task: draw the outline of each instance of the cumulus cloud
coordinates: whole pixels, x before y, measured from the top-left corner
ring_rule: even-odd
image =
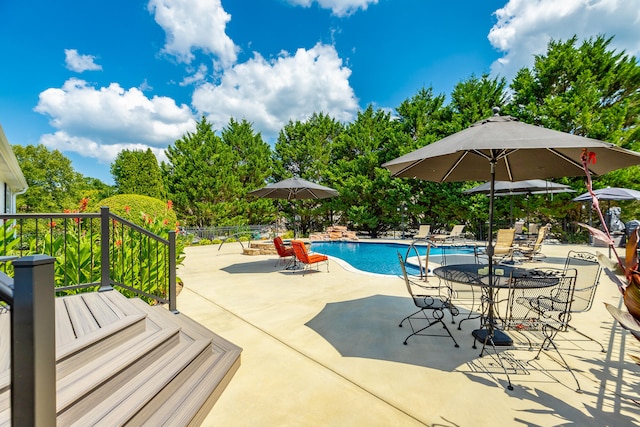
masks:
[[[106,163],[113,161],[120,149],[141,149],[152,148],[157,157],[162,158],[162,150],[187,133],[195,130],[195,122],[191,109],[185,105],[178,106],[172,98],[155,96],[149,99],[137,88],[124,89],[115,82],[106,87],[96,88],[82,80],[73,78],[66,81],[61,88],[49,88],[41,93],[35,111],[50,117],[50,123],[57,131],[52,134],[42,135],[41,142],[46,145],[64,151],[76,152],[83,156],[96,158]]]
[[[229,118],[246,119],[267,137],[275,136],[289,120],[306,120],[314,112],[322,112],[340,121],[352,121],[359,107],[353,91],[348,82],[351,70],[344,67],[334,47],[318,43],[311,50],[298,49],[293,57],[283,52],[279,57],[269,61],[257,53],[246,63],[238,64],[226,71],[219,84],[205,83],[194,90],[192,105],[201,113],[205,114],[215,129],[221,129],[228,124]]]
[[[377,4],[379,0],[287,0],[292,4],[306,7],[310,7],[315,1],[322,8],[331,10],[333,14],[339,17],[348,16],[358,11],[358,9],[366,10],[370,4]]]
[[[225,12],[220,0],[150,0],[148,4],[148,11],[154,15],[156,21],[164,30],[166,34],[166,43],[163,49],[164,52],[175,57],[179,62],[190,63],[195,57],[193,53],[193,49],[199,49],[206,53],[211,53],[218,57],[220,66],[225,68],[236,62],[238,49],[225,32],[226,25],[230,20],[232,16]]]
[[[89,55],[80,55],[76,49],[65,49],[65,60],[66,66],[69,70],[80,73],[90,70],[102,70],[102,66],[95,63],[95,56]]]
[[[576,34],[580,40],[600,35],[615,36],[610,47],[620,51],[625,50],[628,54],[637,55],[640,51],[640,9],[636,0],[510,0],[505,6],[495,12],[497,20],[488,36],[491,45],[503,53],[502,57],[492,64],[492,73],[501,75],[510,80],[520,68],[532,65],[536,54],[545,54],[549,40],[567,40]]]

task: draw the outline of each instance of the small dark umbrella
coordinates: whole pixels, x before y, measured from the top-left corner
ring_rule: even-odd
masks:
[[[314,183],[298,177],[293,177],[271,184],[259,189],[251,191],[247,194],[262,198],[282,199],[291,200],[314,199],[323,199],[338,196],[338,191],[334,189]],[[294,228],[294,236],[295,234],[295,226]]]
[[[640,191],[625,188],[613,187],[609,187],[601,189],[595,190],[594,189],[594,193],[599,200],[640,200]],[[575,201],[592,201],[591,194],[588,192],[576,197],[571,200]]]
[[[274,183],[248,193],[257,197],[292,200],[307,199],[321,199],[338,196],[338,192],[334,189],[317,184],[298,177],[295,177]]]

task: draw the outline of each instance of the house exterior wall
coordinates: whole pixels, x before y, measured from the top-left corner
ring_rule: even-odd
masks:
[[[28,189],[28,185],[19,165],[16,157],[7,139],[1,126],[0,127],[0,184],[2,187],[3,197],[0,197],[0,211],[4,213],[15,213],[16,200],[16,196],[23,193]]]

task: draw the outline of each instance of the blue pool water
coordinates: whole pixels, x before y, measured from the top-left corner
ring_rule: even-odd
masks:
[[[332,242],[317,242],[313,241],[311,248],[312,251],[328,255],[339,258],[348,263],[355,268],[367,272],[390,275],[401,275],[402,273],[397,256],[398,251],[404,257],[408,248],[407,244],[391,243],[353,242],[330,241]],[[418,268],[407,264],[407,273],[416,275],[419,274]],[[431,247],[430,255],[440,255],[442,252],[440,248]],[[417,246],[420,256],[426,256],[426,246]],[[473,249],[460,247],[459,251],[468,251],[473,254]],[[408,257],[414,257],[416,253],[412,250]]]

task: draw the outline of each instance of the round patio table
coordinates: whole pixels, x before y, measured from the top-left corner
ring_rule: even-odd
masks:
[[[513,340],[505,333],[495,326],[496,322],[495,292],[500,289],[531,289],[551,287],[559,283],[559,278],[536,269],[528,269],[505,265],[499,265],[493,266],[493,272],[489,275],[489,266],[484,264],[452,264],[434,269],[434,274],[441,279],[469,285],[481,287],[483,294],[483,321],[481,327],[472,332],[475,340],[482,341],[485,346],[488,342],[494,346],[513,346]],[[527,277],[537,277],[535,281],[521,280],[512,280]]]

